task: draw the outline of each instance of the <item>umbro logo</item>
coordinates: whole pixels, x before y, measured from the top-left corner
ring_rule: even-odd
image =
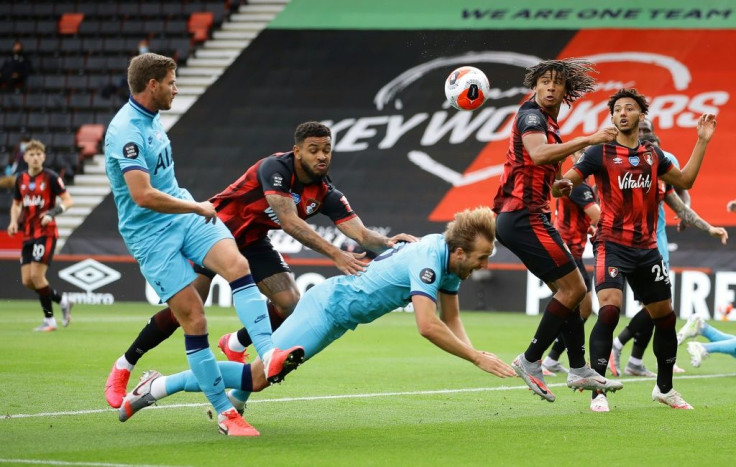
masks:
[[[119,272],[93,259],[87,259],[59,271],[59,277],[68,282],[88,292],[92,291],[110,283],[117,281],[122,276]]]

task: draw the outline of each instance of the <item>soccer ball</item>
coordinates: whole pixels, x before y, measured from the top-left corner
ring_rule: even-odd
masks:
[[[488,79],[482,71],[474,67],[467,66],[463,66],[452,71],[445,82],[445,94],[448,101],[452,106],[459,110],[466,110],[470,111],[479,108],[485,101],[490,91],[490,84]]]

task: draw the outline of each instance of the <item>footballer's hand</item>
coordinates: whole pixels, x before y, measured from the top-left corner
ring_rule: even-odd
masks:
[[[618,130],[614,127],[606,127],[589,136],[589,145],[594,145],[604,143],[608,143],[613,142],[618,134]]]
[[[41,226],[44,227],[48,225],[49,223],[53,221],[53,217],[45,213],[44,213],[41,218]]]
[[[13,236],[14,234],[18,232],[18,226],[17,222],[10,222],[7,229],[7,232],[9,236]]]
[[[679,232],[686,230],[689,225],[688,223],[681,219],[679,219],[676,227],[676,231]]]
[[[516,376],[516,374],[512,367],[504,362],[493,354],[485,351],[479,351],[479,357],[475,363],[477,367],[498,377],[503,378]]]
[[[703,140],[707,142],[711,139],[715,131],[716,125],[716,119],[715,115],[711,114],[703,114],[699,119],[697,125],[697,130],[698,138]]]
[[[593,225],[590,225],[587,230],[587,234],[592,237],[593,237],[596,235],[597,231],[597,226]]]
[[[559,179],[554,181],[552,185],[552,193],[554,197],[568,196],[571,192],[573,187],[573,183],[568,179]]]
[[[410,243],[418,241],[418,238],[412,235],[404,233],[400,233],[392,237],[390,237],[386,243],[387,248],[393,247],[397,243],[401,242],[405,242]]]
[[[728,202],[727,207],[727,211],[732,212],[736,212],[736,200],[732,200]]]
[[[215,224],[217,220],[217,213],[212,203],[208,201],[197,203],[197,207],[196,214],[197,214],[205,218],[205,223],[211,222]]]
[[[339,255],[335,258],[333,258],[335,265],[343,274],[350,275],[355,275],[364,272],[366,264],[361,260],[366,256],[366,252],[360,253],[355,253],[340,251]]]
[[[717,238],[721,239],[722,246],[727,244],[728,236],[727,232],[724,228],[720,227],[711,227],[708,232],[710,236]]]

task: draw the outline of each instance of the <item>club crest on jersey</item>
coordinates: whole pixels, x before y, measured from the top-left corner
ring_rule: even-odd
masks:
[[[35,191],[36,187],[36,185],[35,180],[34,182],[30,182],[28,187],[30,191]]]
[[[645,161],[650,165],[654,164],[653,163],[653,161],[651,153],[648,152],[644,154]]]
[[[421,281],[427,284],[432,284],[436,279],[436,273],[430,268],[425,268],[420,271],[419,277]]]
[[[640,158],[637,156],[629,156],[629,158],[628,158],[631,165],[635,167],[639,165],[640,161]]]
[[[316,212],[319,208],[320,204],[317,200],[311,199],[307,199],[307,203],[305,207],[305,211],[306,215],[310,215]]]
[[[301,200],[301,195],[297,194],[299,193],[292,193],[294,192],[290,193],[293,200],[295,204],[299,204]]]
[[[617,267],[609,267],[608,269],[608,273],[611,278],[616,278],[618,275],[619,271]]]

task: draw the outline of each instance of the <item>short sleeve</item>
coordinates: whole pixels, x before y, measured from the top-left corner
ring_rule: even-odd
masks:
[[[324,198],[324,203],[321,212],[327,216],[336,224],[353,217],[355,215],[346,197],[340,191],[333,187],[332,186]]]
[[[665,174],[671,170],[674,164],[660,149],[655,147],[654,149],[659,161],[658,166],[657,175],[660,176]]]
[[[420,254],[414,255],[409,259],[410,293],[411,296],[418,295],[422,295],[427,297],[436,302],[442,273],[442,267],[436,251],[429,254]]]
[[[273,194],[281,194],[286,196],[290,196],[291,186],[291,171],[282,158],[268,157],[261,163],[257,171],[258,180],[263,188],[264,195]]]
[[[50,178],[50,187],[52,194],[57,195],[61,195],[67,191],[64,183],[60,175],[54,174]]]
[[[20,187],[21,183],[21,177],[20,175],[16,177],[14,189],[14,200],[17,201],[22,201],[22,195]]]
[[[570,200],[582,209],[586,208],[590,205],[596,202],[595,196],[591,187],[585,183],[581,183],[581,184],[573,188],[569,196]]]
[[[529,133],[541,132],[546,134],[547,128],[547,123],[545,117],[539,110],[533,109],[520,111],[518,114],[516,123],[519,134],[523,135]]]
[[[109,142],[107,150],[109,155],[113,158],[120,168],[122,173],[132,170],[141,170],[149,172],[144,152],[145,148],[143,137],[141,133],[137,131],[128,133]]]
[[[602,158],[603,156],[602,145],[597,145],[588,148],[573,167],[581,176],[584,179],[590,175],[599,172],[602,167]]]

